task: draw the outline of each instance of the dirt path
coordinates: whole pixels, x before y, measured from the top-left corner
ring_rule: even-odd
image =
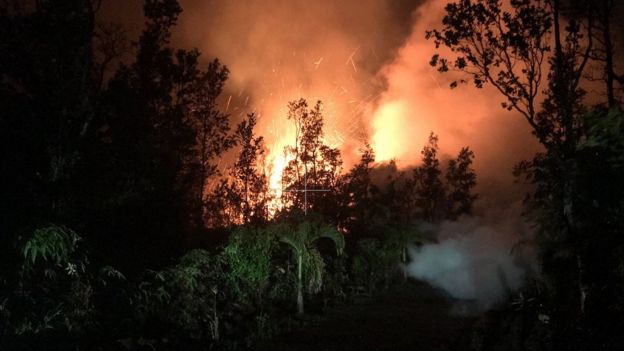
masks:
[[[469,350],[471,327],[475,319],[451,315],[452,302],[445,298],[437,291],[424,283],[410,282],[399,292],[388,293],[367,303],[342,306],[325,312],[323,320],[308,327],[283,336],[266,345],[261,346],[260,350],[285,351],[313,350],[318,351],[369,350],[413,350],[424,351]]]

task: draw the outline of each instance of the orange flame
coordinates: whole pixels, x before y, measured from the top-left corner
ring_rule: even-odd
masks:
[[[282,185],[282,175],[286,167],[292,158],[292,155],[286,153],[284,150],[289,143],[290,138],[285,137],[274,143],[269,152],[268,158],[269,190],[273,195],[268,205],[269,213],[271,217],[275,215],[276,212],[282,208],[281,197],[283,192]]]
[[[383,105],[375,112],[372,123],[374,133],[371,139],[371,143],[376,155],[376,160],[381,162],[385,161],[389,161],[393,159],[400,159],[403,155],[405,151],[405,146],[401,137],[404,132],[403,128],[407,122],[406,119],[407,108],[402,101],[392,101]]]

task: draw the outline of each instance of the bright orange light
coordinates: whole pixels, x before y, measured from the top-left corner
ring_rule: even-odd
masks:
[[[269,189],[272,195],[271,199],[268,205],[269,214],[272,218],[276,212],[282,208],[281,198],[282,194],[282,175],[287,165],[293,157],[293,156],[284,152],[284,148],[288,145],[289,138],[282,138],[271,147],[267,161],[268,161]]]
[[[273,113],[266,114],[273,117],[265,122],[264,129],[267,131],[265,135],[268,151],[266,159],[265,170],[268,177],[269,190],[272,196],[268,206],[268,212],[272,218],[278,210],[282,209],[283,205],[281,197],[283,193],[282,176],[285,169],[290,161],[294,159],[294,155],[289,153],[285,153],[285,147],[294,147],[296,142],[294,122],[286,118],[288,113],[285,107],[286,103],[273,108]],[[321,138],[322,142],[329,147],[341,149],[341,152],[344,144],[344,139],[336,126],[339,120],[335,120],[337,113],[330,107],[334,105],[334,100],[331,98],[327,98],[324,107],[329,107],[324,112],[324,131],[325,135]],[[311,98],[308,102],[316,100]]]
[[[376,160],[380,162],[387,161],[394,159],[400,159],[404,152],[406,147],[410,145],[409,140],[404,140],[406,122],[406,107],[403,102],[397,101],[393,101],[383,104],[375,113],[372,123],[373,131],[372,141],[372,146],[375,152]]]
[[[269,131],[267,141],[268,152],[265,165],[268,176],[268,184],[271,195],[271,199],[268,205],[269,214],[272,218],[276,212],[282,208],[281,195],[282,197],[282,174],[293,156],[289,154],[285,153],[285,147],[294,145],[295,139],[295,132],[291,124],[285,117],[286,113],[283,108],[279,108],[272,114],[267,115],[273,117],[268,126]]]

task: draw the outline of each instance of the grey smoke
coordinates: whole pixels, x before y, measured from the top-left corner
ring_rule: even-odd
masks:
[[[509,208],[502,210],[487,210],[486,214],[469,217],[463,217],[456,221],[446,221],[433,230],[437,235],[437,242],[425,245],[419,248],[413,247],[409,249],[411,261],[407,268],[409,276],[425,281],[438,288],[442,289],[454,298],[474,301],[479,309],[488,309],[503,301],[508,294],[519,289],[522,285],[526,276],[536,271],[534,255],[530,246],[524,244],[525,240],[531,237],[531,228],[521,217],[520,204],[515,204]]]

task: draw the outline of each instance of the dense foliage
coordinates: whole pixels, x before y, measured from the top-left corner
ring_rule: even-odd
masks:
[[[399,170],[395,162],[376,164],[373,148],[363,144],[360,161],[344,172],[340,151],[325,143],[323,102],[308,103],[304,97],[290,102],[284,119],[293,122],[296,138],[284,151],[288,162],[281,178],[282,196],[269,189],[263,137],[254,132],[259,118],[251,113],[236,125],[217,106],[230,71],[216,59],[206,60],[199,51],[173,48],[170,34],[182,10],[176,0],[145,0],[145,28],[132,46],[119,26],[96,24],[94,4],[88,0],[44,0],[28,5],[7,1],[0,3],[0,140],[2,144],[0,214],[0,349],[246,349],[306,322],[304,312],[314,314],[327,305],[346,302],[400,285],[406,280],[407,248],[431,240],[417,228],[473,214],[477,179],[472,164],[476,154],[467,146],[450,160],[439,160],[438,137],[432,132],[421,153],[421,162],[411,169]],[[538,349],[590,348],[599,340],[608,348],[618,348],[616,337],[624,319],[624,157],[624,120],[618,87],[624,80],[615,66],[610,14],[614,1],[567,1],[564,9],[557,1],[513,0],[507,8],[498,0],[463,1],[448,4],[442,28],[427,33],[437,46],[451,49],[452,57],[434,56],[430,62],[442,72],[459,71],[464,75],[451,85],[471,81],[478,88],[490,83],[503,95],[503,107],[523,115],[544,149],[516,167],[516,173],[533,186],[526,200],[526,215],[534,224],[542,274],[516,298],[507,318],[522,321],[518,331]],[[589,99],[581,84],[590,63],[602,68],[604,99]],[[216,164],[231,150],[232,167],[220,173]]]
[[[592,1],[512,1],[507,9],[500,0],[455,1],[447,5],[442,27],[428,32],[426,36],[435,42],[436,47],[450,49],[451,56],[434,55],[430,63],[441,72],[458,71],[464,74],[460,82],[472,82],[478,89],[487,84],[494,86],[504,98],[503,107],[518,112],[525,117],[544,149],[531,159],[520,163],[515,172],[534,186],[526,201],[527,214],[535,223],[537,231],[535,242],[539,254],[542,278],[528,294],[541,304],[522,310],[527,317],[520,328],[524,334],[542,334],[539,349],[594,349],[599,346],[608,349],[619,349],[623,345],[617,336],[624,320],[618,307],[621,301],[616,291],[622,286],[622,278],[619,274],[622,265],[621,254],[624,245],[621,222],[623,178],[620,173],[620,163],[613,153],[621,144],[622,95],[616,84],[624,83],[617,71],[612,31],[613,11],[618,3],[610,0]],[[586,80],[600,82],[599,96],[590,98],[584,88]],[[602,73],[598,76],[593,75],[591,65]]]
[[[434,220],[430,209],[435,201],[435,220],[468,213],[475,181],[471,153],[450,162],[445,184],[436,155],[435,135],[423,152],[424,165],[411,176],[394,168],[388,180],[374,185],[370,174],[384,170],[374,164],[374,152],[366,145],[361,162],[343,175],[340,151],[324,142],[324,114],[320,100],[310,108],[305,98],[289,102],[287,119],[295,125],[296,140],[284,150],[289,160],[282,178],[283,196],[278,200],[267,185],[264,138],[255,134],[258,117],[251,113],[230,131],[230,117],[218,110],[218,100],[230,71],[217,60],[203,60],[199,51],[173,48],[169,39],[182,9],[175,0],[148,0],[144,2],[145,27],[132,46],[121,26],[96,22],[94,3],[87,0],[51,0],[23,6],[17,2],[0,4],[0,99],[1,103],[0,130],[4,156],[1,161],[3,176],[0,221],[0,348],[39,349],[43,347],[93,349],[189,348],[194,349],[247,348],[294,326],[294,312],[315,311],[330,303],[344,302],[360,293],[370,294],[402,281],[407,246],[423,242],[415,226],[419,221]],[[217,167],[218,160],[231,148],[236,159],[222,174]],[[395,196],[399,192],[414,193],[418,210]],[[369,237],[384,248],[379,253],[368,250],[365,239],[359,246],[356,240]],[[225,241],[197,239],[225,233],[230,233]],[[438,185],[435,194],[426,191],[431,183]],[[300,189],[326,190],[305,195]],[[385,284],[368,283],[383,276]]]

